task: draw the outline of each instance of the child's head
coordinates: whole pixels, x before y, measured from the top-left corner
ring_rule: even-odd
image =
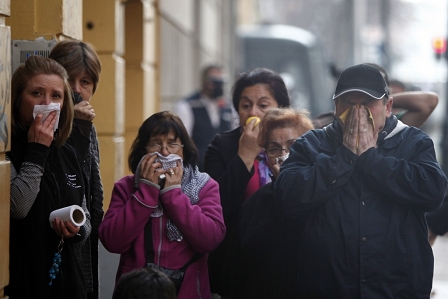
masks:
[[[137,269],[123,275],[119,280],[115,288],[112,299],[176,299],[176,293],[174,285],[168,277],[163,273],[148,267],[147,268]]]

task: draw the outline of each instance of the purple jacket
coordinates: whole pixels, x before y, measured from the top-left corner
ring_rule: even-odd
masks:
[[[181,190],[180,185],[160,191],[157,185],[150,182],[140,183],[139,189],[134,189],[134,175],[123,177],[115,183],[109,208],[99,228],[99,238],[106,249],[111,252],[121,254],[120,261],[116,277],[116,282],[125,273],[135,269],[144,267],[146,263],[144,239],[144,227],[160,200],[163,206],[163,215],[157,218],[152,216],[152,230],[155,253],[155,263],[167,268],[178,269],[188,262],[196,252],[205,253],[201,258],[187,268],[182,286],[177,298],[211,298],[208,276],[207,261],[208,253],[214,250],[222,241],[226,231],[220,203],[219,190],[217,182],[210,178],[199,193],[199,203],[192,205],[189,198]],[[166,232],[166,225],[167,219],[171,219],[182,233],[183,237],[181,241],[169,242]]]

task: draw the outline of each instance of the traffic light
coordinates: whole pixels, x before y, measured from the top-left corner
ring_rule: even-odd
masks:
[[[432,47],[435,53],[437,59],[439,60],[446,51],[447,46],[445,37],[434,37],[432,40]]]

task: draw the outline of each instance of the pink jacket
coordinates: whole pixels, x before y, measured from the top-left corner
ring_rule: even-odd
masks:
[[[194,205],[190,204],[190,199],[182,192],[180,186],[160,191],[157,186],[149,182],[140,184],[139,189],[134,189],[134,175],[123,177],[115,183],[109,208],[99,228],[99,237],[102,243],[107,250],[121,255],[116,277],[116,281],[125,273],[135,269],[144,267],[146,263],[144,244],[144,227],[158,203],[159,198],[163,206],[163,217],[152,218],[153,241],[155,252],[155,263],[167,268],[176,269],[181,268],[196,252],[205,253],[201,258],[187,268],[182,286],[177,298],[199,298],[206,299],[211,298],[208,276],[207,261],[208,253],[214,250],[222,241],[226,231],[220,201],[218,183],[211,178],[200,191],[198,203]],[[166,222],[168,218],[176,225],[183,235],[183,240],[170,242],[166,234]]]

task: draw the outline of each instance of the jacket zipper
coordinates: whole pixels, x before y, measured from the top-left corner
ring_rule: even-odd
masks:
[[[162,225],[163,223],[162,218],[164,217],[159,217],[159,243],[157,253],[157,257],[158,263],[156,264],[160,265],[160,256],[162,244],[162,230],[163,232]]]
[[[197,274],[197,292],[200,299],[202,299],[201,289],[200,276],[200,271],[198,271]]]

